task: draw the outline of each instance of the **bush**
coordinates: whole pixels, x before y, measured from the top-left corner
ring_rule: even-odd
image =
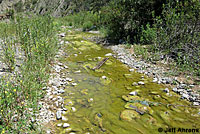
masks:
[[[142,32],[141,33],[140,39],[140,43],[145,44],[152,44],[154,41],[156,37],[156,29],[155,28],[151,28],[149,23],[148,25],[147,23],[146,27],[145,29],[143,25],[141,28]]]
[[[192,67],[194,69],[198,69],[200,64],[200,29],[200,25],[199,21],[200,15],[200,3],[197,1],[184,1],[184,4],[179,2],[175,3],[171,3],[165,6],[163,11],[162,13],[162,17],[157,17],[155,26],[157,30],[157,35],[155,41],[154,49],[159,50],[157,51],[162,51],[169,55],[177,61],[178,65],[185,66],[188,70],[188,67]]]
[[[29,110],[31,108],[33,113],[35,114],[39,111],[38,101],[42,96],[42,88],[46,86],[45,84],[47,80],[48,76],[47,72],[49,67],[48,67],[50,62],[57,51],[58,48],[55,34],[56,30],[53,22],[53,18],[47,16],[28,18],[23,18],[20,16],[18,16],[12,28],[15,38],[16,39],[11,38],[13,35],[7,32],[6,31],[4,35],[0,35],[0,39],[3,37],[4,44],[5,49],[2,50],[4,51],[3,55],[5,58],[4,62],[12,63],[10,65],[15,67],[15,62],[16,58],[12,52],[19,52],[20,61],[24,62],[18,66],[18,70],[12,69],[14,75],[5,76],[0,78],[0,104],[1,108],[0,113],[0,133],[36,133],[38,125],[34,122],[31,122],[31,118],[35,118],[35,115],[32,115]],[[0,25],[1,29],[5,28],[5,31],[11,30],[8,27],[1,27],[6,25]],[[17,42],[12,42],[10,41],[15,40]]]
[[[125,40],[129,39],[128,41],[129,43],[136,42],[140,42],[140,38],[142,31],[142,26],[146,26],[149,22],[150,26],[153,22],[153,12],[157,15],[159,15],[159,12],[160,8],[164,2],[160,1],[150,0],[112,0],[108,5],[108,6],[103,7],[101,11],[101,24],[106,26],[108,29],[108,36],[113,39],[118,41],[121,40]]]

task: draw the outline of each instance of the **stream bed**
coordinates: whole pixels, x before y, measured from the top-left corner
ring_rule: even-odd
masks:
[[[64,127],[58,127],[57,131],[62,134],[73,132],[77,134],[146,134],[154,134],[159,133],[157,128],[162,128],[165,130],[171,128],[180,128],[197,129],[200,127],[199,108],[185,107],[190,105],[190,103],[182,99],[175,93],[170,90],[169,93],[164,92],[166,88],[164,85],[153,83],[151,78],[146,77],[144,74],[140,74],[119,61],[111,55],[115,54],[110,50],[99,45],[87,39],[97,35],[98,34],[87,33],[68,29],[65,39],[66,44],[64,45],[67,55],[59,58],[60,62],[68,66],[68,69],[63,70],[62,73],[66,73],[69,80],[69,82],[65,87],[65,92],[62,97],[64,98],[64,107],[67,109],[64,115],[69,120],[65,122],[70,123],[70,127],[62,128]],[[94,70],[93,69],[96,65],[106,57],[110,58],[98,69]],[[66,121],[59,120],[55,123],[63,123]]]

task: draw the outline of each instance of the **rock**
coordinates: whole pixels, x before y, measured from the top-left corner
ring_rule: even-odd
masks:
[[[102,79],[106,79],[107,77],[106,76],[102,76]]]
[[[70,127],[70,124],[66,123],[64,123],[63,125],[63,129],[64,128]]]
[[[138,92],[134,91],[132,92],[130,92],[129,95],[133,95],[134,96],[138,94]]]
[[[49,130],[46,131],[47,134],[51,134],[51,131]]]
[[[139,118],[140,118],[140,116],[136,111],[132,110],[125,110],[121,112],[120,117],[122,120],[131,121],[134,119]]]
[[[68,69],[68,66],[64,65],[64,68],[67,69]]]
[[[140,85],[144,85],[145,83],[141,81],[139,81],[138,84]]]
[[[76,83],[72,83],[71,82],[72,86],[76,86],[78,84]]]
[[[75,107],[71,107],[72,111],[75,112],[76,110],[76,108]]]
[[[189,95],[184,93],[183,92],[182,96],[184,99],[188,99],[189,101]]]
[[[153,78],[153,81],[154,83],[158,81],[158,79],[157,78]]]
[[[129,69],[130,72],[134,72],[134,69]]]
[[[75,71],[74,73],[81,73],[81,70],[77,70],[79,71]]]
[[[199,102],[193,102],[194,107],[195,106],[199,106],[200,105]]]
[[[57,91],[59,92],[58,93],[64,94],[63,93],[66,91],[62,89],[61,89]]]
[[[73,80],[70,78],[65,78],[65,80],[71,82]]]
[[[62,116],[62,121],[67,121],[68,119],[64,116]]]
[[[110,53],[106,53],[108,54],[105,54],[105,56],[112,56],[114,54]]]
[[[133,86],[137,86],[138,84],[135,82],[132,83]]]
[[[178,90],[176,87],[172,89],[172,91],[177,92]]]
[[[62,125],[62,123],[57,124],[58,127],[61,127]]]
[[[58,34],[58,36],[63,37],[65,37],[65,33],[62,33]]]
[[[169,93],[169,89],[167,88],[166,87],[163,91],[167,93]]]
[[[89,101],[87,102],[92,102],[93,100],[93,98],[91,98],[87,100]]]
[[[63,112],[59,110],[56,112],[56,116],[57,120],[61,119],[62,117],[61,113]]]

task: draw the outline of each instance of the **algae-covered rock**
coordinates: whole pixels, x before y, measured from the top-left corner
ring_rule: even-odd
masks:
[[[127,78],[132,78],[132,74],[124,74],[124,77]]]
[[[128,86],[126,86],[124,87],[128,90],[132,90],[132,87]]]
[[[161,98],[160,95],[156,95],[152,97],[154,98],[152,99],[157,100]]]
[[[110,60],[108,60],[104,63],[107,65],[112,65],[114,63]]]
[[[142,102],[143,99],[138,96],[127,95],[123,95],[122,98],[123,100],[128,101],[141,100]]]
[[[100,78],[101,82],[103,85],[107,85],[111,83],[111,79],[107,77],[105,78]]]
[[[82,91],[81,89],[81,94],[86,95],[88,94],[88,89],[83,89]]]
[[[167,121],[171,121],[170,120],[169,112],[162,112],[161,110],[160,115],[160,116],[163,120]]]
[[[135,112],[137,111],[131,110],[125,110],[121,112],[120,117],[121,119],[127,121],[131,121],[135,119],[139,119],[140,117],[139,113]]]
[[[143,105],[140,103],[127,103],[125,106],[126,109],[130,109],[134,110],[140,114],[142,115],[146,113],[148,113],[152,114],[153,112],[153,111],[149,106]]]

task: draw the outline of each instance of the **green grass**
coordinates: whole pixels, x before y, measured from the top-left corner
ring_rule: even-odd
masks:
[[[0,37],[3,41],[3,58],[1,59],[7,66],[9,71],[16,75],[14,76],[5,76],[0,79],[0,107],[1,105],[0,114],[0,133],[41,133],[37,130],[38,126],[34,123],[31,123],[30,120],[33,116],[28,112],[27,108],[32,108],[34,113],[38,113],[38,101],[43,95],[42,88],[46,86],[45,84],[48,79],[49,64],[54,56],[58,49],[57,41],[55,32],[58,30],[53,18],[49,16],[37,16],[29,18],[18,16],[15,22],[5,23],[0,23],[0,30],[5,32],[1,32]],[[16,52],[17,47],[24,55],[24,59],[20,59],[25,62],[19,67],[19,71],[15,71],[16,63]]]

